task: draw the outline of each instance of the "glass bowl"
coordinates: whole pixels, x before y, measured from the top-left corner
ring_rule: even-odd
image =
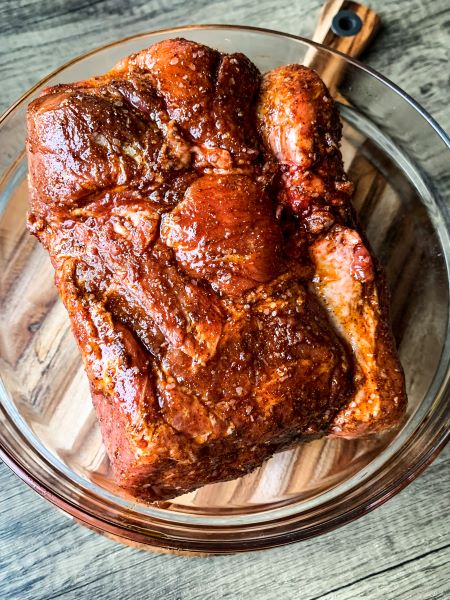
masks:
[[[450,141],[442,130],[417,104],[390,82],[352,59],[303,39],[266,30],[224,26],[200,26],[153,32],[116,42],[72,60],[35,86],[3,116],[0,127],[0,249],[1,313],[0,366],[1,373],[0,442],[2,459],[36,491],[82,523],[116,539],[149,548],[179,552],[220,553],[260,549],[301,540],[331,530],[377,507],[404,487],[430,463],[448,439],[450,419],[449,390],[449,221],[444,205],[449,202],[448,170]],[[167,37],[183,36],[228,52],[243,51],[263,71],[288,63],[313,62],[318,71],[332,61],[341,77],[337,93],[344,125],[343,154],[348,172],[356,185],[354,201],[373,247],[385,266],[392,295],[392,322],[406,376],[409,403],[407,419],[400,431],[363,440],[340,440],[322,439],[276,455],[256,471],[238,480],[211,485],[168,502],[150,505],[137,502],[115,486],[92,408],[87,382],[65,312],[53,284],[53,271],[44,249],[26,232],[27,189],[24,147],[26,106],[45,86],[82,79],[107,71],[121,58]]]

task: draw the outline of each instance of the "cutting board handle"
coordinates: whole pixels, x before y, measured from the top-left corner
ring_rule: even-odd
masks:
[[[312,40],[353,57],[358,57],[371,43],[380,25],[380,18],[377,13],[364,4],[346,0],[328,0],[322,8]]]
[[[324,5],[320,13],[316,29],[312,39],[314,41],[353,57],[359,56],[368,46],[373,39],[380,24],[380,18],[373,10],[362,4],[347,0],[328,0]],[[325,55],[312,48],[306,54],[303,62],[318,72],[334,97],[344,103],[348,103],[341,95],[338,88],[345,70],[345,63],[338,57],[330,54]]]

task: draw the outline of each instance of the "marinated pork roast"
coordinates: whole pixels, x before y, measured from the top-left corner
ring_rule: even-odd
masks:
[[[118,483],[132,494],[150,501],[169,498],[209,483],[235,478],[251,471],[276,452],[302,441],[326,435],[352,437],[380,432],[398,426],[404,415],[406,400],[403,375],[389,326],[387,293],[383,274],[358,226],[351,204],[352,186],[344,173],[339,146],[341,128],[338,112],[323,82],[314,71],[299,65],[284,66],[263,76],[243,54],[227,55],[184,39],[171,39],[129,57],[105,75],[77,83],[52,87],[31,103],[28,112],[28,143],[31,205],[27,224],[51,255],[58,290],[67,309],[88,376],[104,441]]]

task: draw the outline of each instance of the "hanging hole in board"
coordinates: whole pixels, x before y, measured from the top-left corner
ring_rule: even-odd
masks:
[[[342,10],[337,13],[333,18],[331,26],[332,31],[337,35],[342,36],[353,36],[357,34],[361,29],[362,25],[362,21],[360,17],[356,13],[351,10]]]

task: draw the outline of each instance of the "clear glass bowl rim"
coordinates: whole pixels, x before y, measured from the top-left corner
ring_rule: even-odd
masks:
[[[119,540],[143,545],[147,548],[172,550],[191,553],[227,553],[239,551],[257,550],[286,544],[323,534],[360,517],[387,501],[410,483],[434,460],[450,439],[450,428],[444,421],[439,431],[427,448],[408,469],[371,497],[360,501],[349,509],[333,516],[320,524],[297,531],[289,531],[289,525],[293,518],[272,522],[276,530],[262,539],[259,535],[246,539],[243,529],[235,539],[230,526],[221,539],[209,539],[207,528],[201,534],[194,523],[192,539],[164,534],[157,527],[152,531],[144,531],[125,523],[122,519],[114,520],[106,514],[102,518],[96,510],[92,511],[57,493],[45,482],[36,477],[0,443],[0,457],[11,470],[40,495],[88,527]],[[450,137],[425,109],[398,86],[363,63],[340,52],[303,37],[259,27],[220,24],[201,24],[159,29],[133,35],[96,47],[69,60],[40,80],[26,92],[8,109],[0,117],[0,127],[4,124],[10,115],[38,89],[68,67],[99,52],[126,42],[160,34],[167,35],[199,30],[246,31],[295,40],[338,56],[387,86],[415,109],[450,149]],[[448,370],[440,389],[445,395],[448,404],[450,400],[450,374]],[[384,469],[389,465],[390,459],[382,468]],[[444,352],[449,345],[448,337]],[[282,524],[281,530],[276,528]],[[93,498],[95,506],[97,499]],[[174,523],[175,528],[180,523]],[[205,539],[200,538],[205,533]],[[449,221],[447,217],[447,230]]]

